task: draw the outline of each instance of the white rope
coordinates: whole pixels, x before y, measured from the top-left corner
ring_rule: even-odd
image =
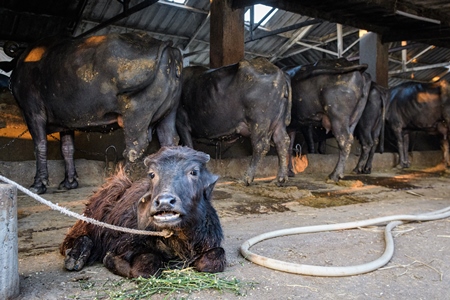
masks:
[[[243,257],[256,264],[272,269],[290,273],[317,276],[348,276],[366,273],[377,269],[388,263],[392,257],[394,252],[394,243],[391,231],[397,226],[404,223],[404,221],[426,221],[442,219],[450,217],[450,207],[436,211],[417,215],[398,215],[383,217],[360,221],[336,224],[321,225],[301,227],[279,230],[266,233],[259,235],[244,242],[241,246],[240,251]],[[359,265],[342,267],[328,267],[300,264],[290,263],[265,257],[251,252],[249,248],[262,241],[268,239],[282,236],[299,234],[341,230],[373,225],[389,222],[386,226],[384,235],[386,243],[384,253],[377,259],[368,263]]]
[[[54,210],[58,211],[64,214],[78,219],[92,224],[110,229],[127,233],[134,234],[144,235],[161,236],[167,238],[171,236],[173,232],[165,229],[161,232],[141,230],[117,226],[99,221],[94,219],[71,211],[66,208],[62,207],[47,200],[32,192],[15,182],[1,175],[0,176],[0,180],[12,185],[16,186],[19,190],[41,203],[48,206]]]

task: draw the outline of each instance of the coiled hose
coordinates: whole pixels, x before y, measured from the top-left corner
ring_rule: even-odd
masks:
[[[262,234],[245,241],[240,248],[241,255],[246,259],[256,264],[272,269],[285,272],[304,275],[332,277],[349,276],[371,272],[383,266],[389,262],[393,255],[394,251],[394,242],[391,231],[397,226],[406,222],[415,221],[426,221],[442,219],[450,217],[450,207],[435,211],[417,215],[395,215],[359,221],[335,224],[309,226],[286,229],[274,231]],[[283,261],[265,257],[254,253],[249,250],[252,246],[264,240],[284,236],[307,233],[311,233],[349,229],[386,223],[389,222],[386,226],[384,231],[385,245],[385,252],[377,259],[368,263],[353,266],[335,267],[328,267],[290,263]]]

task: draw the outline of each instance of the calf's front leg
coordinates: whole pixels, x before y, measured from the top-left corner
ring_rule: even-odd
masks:
[[[210,249],[204,253],[198,258],[194,261],[193,266],[197,271],[203,272],[207,272],[212,273],[221,272],[225,269],[226,261],[226,257],[224,249],[220,247]]]
[[[79,237],[75,240],[72,248],[67,250],[64,262],[64,265],[67,270],[74,271],[78,271],[82,269],[88,260],[93,246],[93,242],[88,236],[84,235]]]
[[[163,266],[162,259],[157,255],[150,253],[146,253],[138,255],[132,259],[131,263],[120,256],[114,254],[109,251],[104,258],[103,261],[104,266],[108,269],[113,273],[117,275],[129,278],[133,278],[142,277],[146,278],[159,275]]]

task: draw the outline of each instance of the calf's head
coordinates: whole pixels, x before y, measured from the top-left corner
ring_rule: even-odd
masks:
[[[206,206],[210,200],[213,188],[219,176],[211,174],[206,168],[206,164],[209,160],[209,155],[192,149],[187,147],[163,147],[158,152],[147,157],[144,162],[148,169],[148,178],[150,181],[150,187],[148,192],[139,199],[138,210],[138,228],[142,230],[149,229],[170,229],[191,227],[197,223],[199,219],[203,219],[207,210]]]

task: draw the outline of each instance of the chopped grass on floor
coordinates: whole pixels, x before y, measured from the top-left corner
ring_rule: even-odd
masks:
[[[148,299],[152,296],[157,295],[165,296],[163,299],[184,298],[193,292],[197,292],[205,290],[210,290],[217,291],[221,293],[229,292],[241,296],[246,295],[243,289],[255,287],[256,283],[252,282],[243,282],[235,278],[226,278],[220,277],[220,274],[214,273],[197,272],[191,268],[173,269],[164,270],[159,277],[142,278],[142,277],[131,279],[121,279],[112,285],[111,281],[103,285],[102,292],[97,291],[97,299],[131,300],[140,299]],[[92,289],[93,285],[83,283],[82,289],[87,287]]]
[[[221,278],[217,274],[198,272],[190,268],[180,270],[176,269],[172,270],[166,270],[158,277],[143,278],[141,277],[131,280],[136,284],[135,288],[112,293],[109,295],[113,299],[147,299],[152,296],[158,294],[164,294],[168,296],[174,296],[173,293],[186,293],[188,294],[208,289],[213,289],[222,292],[229,292],[242,296],[241,289],[245,285],[236,278],[230,279]]]

